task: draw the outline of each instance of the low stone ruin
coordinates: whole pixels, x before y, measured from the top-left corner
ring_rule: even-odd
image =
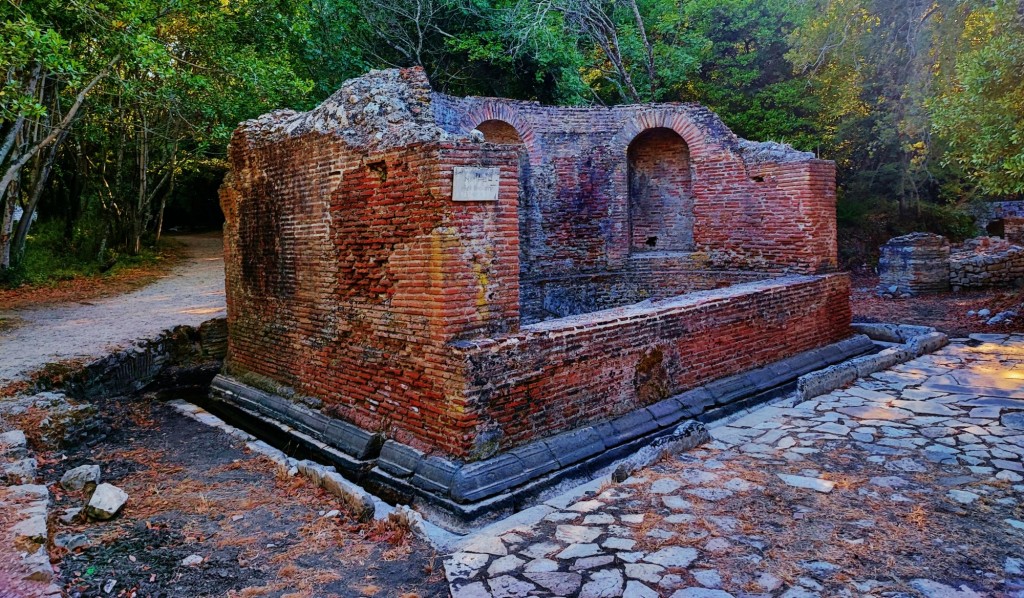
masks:
[[[950,284],[953,290],[999,286],[1010,286],[1024,282],[1024,248],[1006,240],[990,237],[980,237],[967,241],[951,253],[949,263]]]
[[[1015,286],[1024,283],[1024,247],[996,237],[980,237],[968,240],[953,248],[945,237],[928,233],[913,233],[892,239],[881,247],[878,293],[883,296],[894,297],[952,290]]]
[[[927,233],[913,233],[892,239],[881,247],[881,254],[879,262],[879,293],[896,296],[946,291],[950,288],[949,262],[950,252],[950,244],[944,236]]]

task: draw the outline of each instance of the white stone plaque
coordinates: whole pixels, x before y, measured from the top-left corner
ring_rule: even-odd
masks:
[[[452,201],[497,201],[498,197],[500,174],[500,169],[496,167],[466,167],[454,166]]]

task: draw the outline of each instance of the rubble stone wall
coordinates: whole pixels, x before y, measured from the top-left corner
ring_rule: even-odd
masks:
[[[997,201],[995,202],[981,202],[972,204],[968,207],[968,211],[973,214],[979,227],[984,231],[989,224],[996,220],[1011,218],[1024,218],[1024,201]]]
[[[927,233],[913,233],[892,239],[880,248],[879,273],[880,279],[878,291],[883,294],[914,294],[945,291],[950,288],[950,244],[943,236]]]
[[[949,262],[950,284],[954,290],[973,288],[1008,286],[1024,282],[1024,247],[1014,245],[1007,241],[985,237],[967,241],[951,255]]]

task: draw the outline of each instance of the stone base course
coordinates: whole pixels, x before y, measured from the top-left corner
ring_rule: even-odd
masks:
[[[859,335],[825,347],[808,351],[766,366],[721,379],[596,425],[586,426],[510,450],[489,459],[466,463],[426,454],[411,447],[367,433],[284,398],[250,387],[224,375],[215,378],[212,391],[215,406],[234,414],[257,418],[260,426],[273,427],[309,450],[314,450],[358,482],[385,496],[394,495],[410,500],[439,524],[457,530],[513,513],[560,488],[591,479],[607,465],[634,454],[653,443],[675,441],[694,432],[679,429],[679,423],[692,419],[710,422],[792,387],[800,376],[875,349],[868,336]]]

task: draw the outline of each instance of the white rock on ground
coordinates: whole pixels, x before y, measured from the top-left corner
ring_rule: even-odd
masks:
[[[67,492],[80,492],[86,489],[90,485],[94,487],[100,483],[101,475],[100,465],[83,465],[66,471],[61,478],[60,484]]]
[[[2,477],[12,484],[30,484],[35,481],[37,465],[36,459],[32,458],[19,459],[19,460],[4,464],[2,468]]]
[[[11,431],[0,434],[0,452],[4,453],[11,452],[21,449],[25,449],[27,446],[27,440],[23,431],[19,430],[13,430]]]
[[[106,520],[113,518],[121,509],[128,500],[128,494],[119,488],[107,483],[101,483],[96,488],[86,508],[87,515],[95,519]]]
[[[787,484],[794,487],[813,490],[818,492],[827,493],[831,492],[835,485],[834,482],[822,479],[795,475],[781,474],[777,474],[779,478]]]

